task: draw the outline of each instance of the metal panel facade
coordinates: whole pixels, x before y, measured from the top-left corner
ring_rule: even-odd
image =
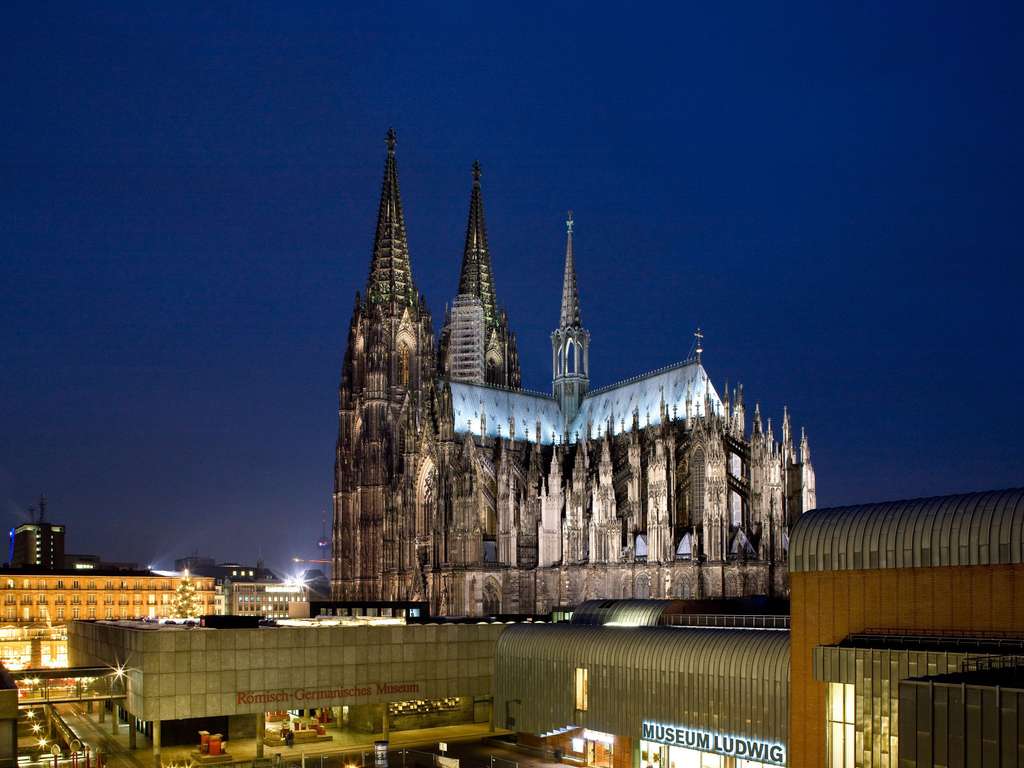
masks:
[[[994,768],[1019,768],[1024,765],[1024,691],[1016,688],[936,682],[928,680],[911,680],[900,683],[899,693],[900,707],[899,730],[901,768],[914,768],[990,766]]]
[[[495,726],[541,734],[570,724],[639,739],[642,721],[649,720],[785,743],[788,729],[789,637],[788,631],[650,627],[589,627],[558,625],[520,625],[509,627],[499,640],[496,655]],[[589,684],[588,709],[576,710],[574,682],[576,668],[588,669]]]
[[[814,510],[801,516],[791,535],[789,571],[796,572],[1009,564],[1024,564],[1024,488]]]

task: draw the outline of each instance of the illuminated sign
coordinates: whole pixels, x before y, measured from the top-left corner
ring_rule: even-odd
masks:
[[[419,683],[376,683],[349,687],[318,688],[301,688],[290,690],[260,691],[239,691],[236,695],[236,704],[258,704],[320,701],[330,699],[368,697],[374,695],[384,695],[404,693],[420,693]]]
[[[644,720],[642,724],[641,738],[645,740],[675,746],[782,766],[786,765],[786,753],[784,745],[755,738],[707,731],[703,730],[670,725]]]

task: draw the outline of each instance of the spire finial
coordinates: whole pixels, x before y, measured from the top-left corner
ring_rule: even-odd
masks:
[[[700,363],[701,361],[703,350],[703,341],[704,335],[699,325],[694,333],[695,341],[696,339],[695,346],[696,362]]]
[[[478,185],[480,180],[481,174],[481,166],[478,160],[473,162],[472,171],[474,184]]]
[[[573,229],[574,222],[573,215],[573,211],[569,209],[566,223],[567,229],[567,233],[571,236]]]
[[[394,153],[397,139],[396,133],[393,127],[388,129],[386,140],[388,152],[392,154]]]

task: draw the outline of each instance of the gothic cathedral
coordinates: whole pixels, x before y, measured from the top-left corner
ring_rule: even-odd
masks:
[[[485,225],[479,165],[474,165],[466,236],[458,290],[436,342],[428,306],[414,284],[399,189],[394,132],[390,131],[371,265],[365,296],[357,293],[340,380],[333,523],[333,590],[337,600],[429,600],[433,612],[443,615],[542,613],[593,598],[704,597],[787,594],[787,533],[798,517],[815,505],[815,478],[805,434],[795,449],[789,413],[784,411],[779,442],[754,405],[749,432],[742,388],[716,392],[703,365],[700,333],[690,359],[608,386],[591,390],[590,336],[583,324],[573,248],[573,220],[569,214],[560,315],[551,337],[552,393],[548,395],[522,390],[516,338],[497,300]]]

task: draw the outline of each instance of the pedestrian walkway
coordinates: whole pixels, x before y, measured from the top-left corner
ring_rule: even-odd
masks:
[[[142,733],[136,733],[137,750],[130,749],[129,726],[123,723],[117,725],[115,735],[111,720],[112,714],[108,712],[101,724],[98,717],[99,706],[94,706],[94,713],[88,713],[84,704],[73,703],[59,705],[55,707],[68,726],[83,743],[89,746],[91,753],[101,752],[105,757],[105,764],[111,768],[153,768],[151,742]]]
[[[382,733],[376,734],[364,734],[331,730],[327,731],[333,736],[333,741],[298,744],[292,747],[281,746],[264,748],[264,756],[269,757],[279,753],[285,761],[291,762],[296,758],[343,753],[371,753],[376,740],[387,739],[391,749],[422,747],[436,748],[438,742],[478,741],[494,734],[488,723],[446,726],[427,729],[392,731],[386,736]],[[228,752],[235,761],[252,761],[256,756],[256,738],[245,738],[234,740],[228,739]],[[162,757],[164,764],[172,763],[187,764],[196,746],[163,746]]]
[[[439,741],[453,745],[478,743],[488,737],[509,732],[492,730],[487,722],[390,732],[386,738],[383,734],[361,734],[350,732],[330,731],[333,741],[292,746],[264,747],[264,756],[269,759],[280,753],[283,762],[288,765],[301,764],[310,758],[318,759],[322,756],[351,755],[351,759],[339,761],[339,765],[371,764],[374,741],[387,738],[391,751],[416,748],[429,752],[436,752]],[[56,708],[75,734],[95,754],[98,750],[104,754],[106,768],[154,768],[151,740],[141,733],[135,733],[136,749],[129,749],[129,725],[118,723],[116,734],[112,732],[111,716],[108,712],[103,723],[99,722],[98,710],[88,714],[84,704],[61,704]],[[227,741],[227,750],[234,763],[251,763],[257,756],[257,740],[251,737]],[[161,761],[164,766],[190,766],[197,745],[162,746]],[[310,762],[309,768],[314,768],[314,763]]]

